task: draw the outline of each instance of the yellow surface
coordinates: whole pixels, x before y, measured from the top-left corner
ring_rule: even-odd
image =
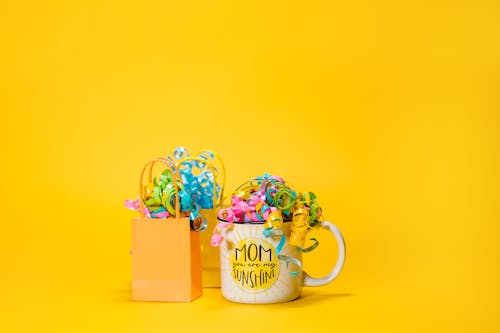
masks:
[[[3,172],[0,311],[2,332],[32,331],[71,332],[172,332],[176,331],[273,332],[469,331],[499,332],[499,312],[499,105],[500,78],[499,3],[484,1],[294,1],[47,1],[3,1],[0,5],[2,37],[1,86],[1,135]],[[326,287],[305,289],[303,299],[282,305],[248,306],[225,302],[217,289],[207,289],[203,297],[190,304],[130,303],[130,219],[135,215],[123,208],[123,200],[136,196],[137,179],[142,163],[154,156],[171,152],[179,144],[195,150],[209,148],[222,153],[228,167],[228,189],[262,172],[280,174],[297,188],[316,191],[328,218],[343,230],[348,248],[346,266],[338,280]],[[319,249],[305,259],[309,273],[319,275],[329,270],[328,256],[334,246],[324,234]]]

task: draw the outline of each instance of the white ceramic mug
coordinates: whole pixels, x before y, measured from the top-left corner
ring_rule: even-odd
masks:
[[[262,234],[265,228],[264,223],[233,223],[230,228],[221,230],[221,234],[224,238],[220,248],[221,280],[221,287],[223,295],[227,300],[242,303],[260,304],[284,302],[293,300],[299,297],[303,286],[321,286],[329,283],[337,277],[343,266],[345,258],[345,245],[341,232],[331,222],[321,222],[320,227],[329,230],[335,237],[338,244],[338,258],[331,272],[323,278],[313,278],[304,271],[293,277],[293,265],[289,265],[284,261],[279,259],[276,249],[280,241],[279,237],[266,237]],[[284,222],[282,229],[287,239],[279,255],[288,256],[302,261],[302,252],[289,244],[290,228],[291,222]]]

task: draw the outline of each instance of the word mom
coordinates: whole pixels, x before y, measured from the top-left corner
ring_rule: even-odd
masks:
[[[258,245],[254,243],[249,244],[245,243],[241,248],[235,248],[235,261],[241,261],[245,262],[250,261],[252,262],[256,260],[260,262],[265,261],[272,262],[272,248],[267,249],[261,244]]]

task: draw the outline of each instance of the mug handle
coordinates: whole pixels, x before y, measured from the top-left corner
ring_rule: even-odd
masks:
[[[340,231],[336,226],[329,222],[325,221],[321,223],[321,227],[329,230],[333,234],[336,239],[338,246],[338,258],[336,263],[334,267],[331,272],[327,275],[321,278],[315,278],[308,275],[304,270],[304,277],[303,286],[321,286],[329,283],[335,279],[339,274],[344,264],[345,258],[345,245],[343,237]]]

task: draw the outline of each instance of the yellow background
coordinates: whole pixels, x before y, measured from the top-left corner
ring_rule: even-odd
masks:
[[[498,172],[500,85],[499,3],[494,1],[170,1],[4,1],[0,3],[1,53],[2,236],[0,244],[0,314],[2,331],[118,332],[229,331],[245,332],[466,331],[499,332],[499,181]],[[265,306],[238,305],[224,301],[218,290],[207,289],[203,297],[190,304],[130,303],[130,219],[135,214],[123,208],[123,200],[136,195],[138,173],[145,160],[168,153],[181,144],[193,150],[208,148],[223,154],[228,170],[228,189],[265,171],[283,176],[298,188],[316,191],[328,218],[343,230],[348,248],[346,265],[340,277],[330,286],[305,289],[301,300],[285,304]],[[329,263],[324,259],[334,247],[325,235],[319,250],[305,258],[309,272],[319,275],[329,270]]]

